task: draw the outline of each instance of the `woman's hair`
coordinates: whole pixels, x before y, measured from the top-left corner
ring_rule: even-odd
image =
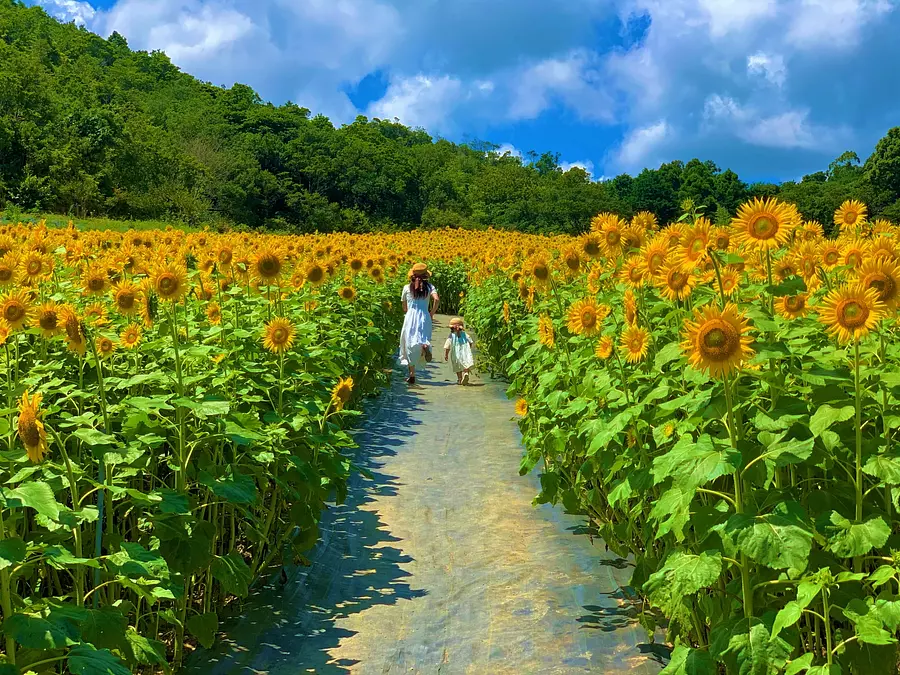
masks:
[[[431,292],[431,286],[427,279],[422,276],[414,275],[410,281],[410,293],[413,297],[418,298],[427,297]]]

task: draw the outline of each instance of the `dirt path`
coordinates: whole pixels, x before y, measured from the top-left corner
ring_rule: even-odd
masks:
[[[561,507],[532,506],[537,478],[516,475],[521,455],[518,431],[502,383],[475,381],[474,386],[458,388],[447,364],[434,362],[411,389],[395,374],[393,388],[372,406],[360,433],[358,462],[372,472],[373,479],[355,478],[346,504],[328,510],[323,520],[323,539],[312,554],[313,566],[297,570],[285,584],[260,589],[246,602],[244,612],[214,650],[193,654],[187,671],[215,675],[244,673],[293,674],[522,674],[616,673],[655,674],[660,668],[656,647],[646,644],[646,633],[629,617],[634,614],[618,587],[629,579],[627,564],[582,532],[583,519],[563,514]],[[447,329],[435,327],[435,341],[440,347]]]

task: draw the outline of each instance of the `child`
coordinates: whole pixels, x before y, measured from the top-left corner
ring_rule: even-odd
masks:
[[[452,367],[458,378],[457,385],[469,385],[469,371],[474,366],[474,362],[471,347],[474,343],[465,331],[463,319],[456,317],[449,322],[451,333],[445,342],[444,347],[445,361],[450,361]]]

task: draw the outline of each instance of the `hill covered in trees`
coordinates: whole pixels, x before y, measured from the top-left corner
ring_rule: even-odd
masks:
[[[361,118],[337,129],[328,119],[294,103],[277,106],[264,102],[249,86],[217,87],[184,74],[161,52],[132,51],[119,33],[104,39],[74,25],[59,23],[37,7],[27,7],[14,0],[0,0],[0,208],[130,218],[156,218],[198,223],[216,220],[296,231],[364,230],[424,226],[502,227],[534,232],[580,232],[598,211],[614,211],[626,216],[641,210],[655,211],[663,221],[677,217],[681,200],[691,198],[717,219],[726,219],[745,198],[777,194],[796,203],[806,217],[828,223],[835,208],[849,196],[866,201],[874,214],[900,220],[900,127],[891,130],[864,164],[854,153],[845,153],[828,167],[797,182],[746,185],[736,173],[699,160],[678,161],[599,183],[579,168],[562,171],[558,155],[500,156],[489,143],[455,144],[393,121]]]

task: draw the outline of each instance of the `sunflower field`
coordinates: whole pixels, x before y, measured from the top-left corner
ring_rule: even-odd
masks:
[[[591,232],[579,238],[495,238],[472,277],[463,310],[478,335],[485,368],[508,376],[526,448],[519,471],[541,470],[538,503],[556,503],[589,517],[607,546],[634,565],[629,612],[653,635],[662,629],[674,650],[666,675],[897,673],[900,620],[900,355],[897,308],[900,297],[900,228],[883,220],[869,221],[865,205],[849,200],[834,215],[836,237],[825,238],[821,223],[804,221],[794,206],[767,198],[745,203],[729,225],[716,226],[689,202],[678,222],[660,227],[652,213],[640,213],[629,222],[609,213],[596,216]]]
[[[4,373],[0,422],[0,610],[3,618],[0,674],[70,672],[82,675],[169,671],[181,663],[187,646],[212,644],[222,614],[262,574],[279,564],[301,563],[318,538],[318,521],[326,502],[341,501],[352,470],[350,426],[356,402],[385,384],[402,319],[399,298],[407,248],[404,239],[188,234],[175,230],[117,233],[6,224],[0,227],[0,360]]]

